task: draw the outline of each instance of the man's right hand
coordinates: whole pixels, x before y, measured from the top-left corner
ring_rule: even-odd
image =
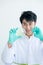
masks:
[[[21,35],[18,34],[18,36],[16,35],[18,28],[14,28],[10,30],[9,33],[9,38],[8,43],[8,47],[11,48],[13,43],[14,42],[18,39],[21,38]]]

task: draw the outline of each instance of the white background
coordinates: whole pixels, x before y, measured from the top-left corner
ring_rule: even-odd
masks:
[[[2,61],[1,60],[1,55],[4,47],[8,40],[8,37],[10,28],[16,27],[20,27],[21,26],[20,23],[19,18],[22,12],[28,10],[30,10],[36,13],[38,18],[37,21],[37,26],[40,27],[40,28],[43,33],[43,0],[0,0],[0,65],[4,65]]]

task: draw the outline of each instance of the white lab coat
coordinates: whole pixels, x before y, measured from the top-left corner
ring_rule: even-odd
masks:
[[[23,64],[43,64],[43,44],[38,38],[34,37],[34,35],[30,37],[30,38],[25,35],[21,38],[20,38],[13,43],[12,48],[10,48],[6,47],[2,55],[2,58],[5,63],[12,63],[13,62]]]

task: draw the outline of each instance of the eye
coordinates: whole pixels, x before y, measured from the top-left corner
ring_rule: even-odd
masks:
[[[26,23],[23,23],[23,25],[26,25]]]
[[[32,25],[32,23],[29,23],[29,25]]]

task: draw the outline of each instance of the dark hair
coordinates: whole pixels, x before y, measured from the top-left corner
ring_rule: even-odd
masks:
[[[37,18],[37,15],[31,11],[25,11],[21,14],[20,19],[21,24],[24,18],[27,22],[29,21],[33,21],[36,22]]]

